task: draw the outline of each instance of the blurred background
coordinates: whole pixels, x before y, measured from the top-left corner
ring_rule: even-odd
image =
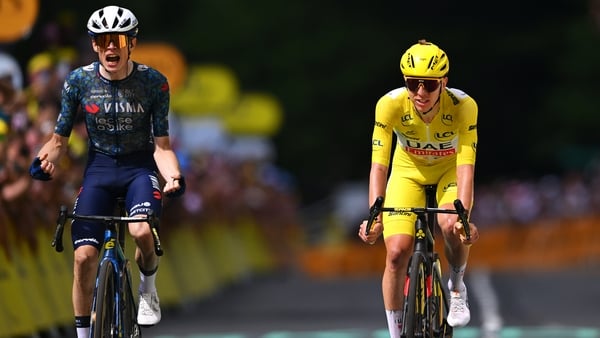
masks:
[[[59,204],[72,206],[86,156],[85,129],[79,124],[72,134],[70,152],[61,165],[61,174],[51,182],[32,182],[26,172],[33,156],[52,130],[60,106],[59,95],[64,77],[72,69],[96,60],[85,26],[91,12],[111,3],[132,9],[140,21],[139,42],[131,57],[163,71],[171,84],[171,125],[173,142],[189,182],[189,190],[182,199],[165,201],[164,228],[168,264],[161,264],[161,298],[167,307],[206,298],[225,286],[259,275],[302,273],[312,278],[378,276],[383,268],[383,245],[366,248],[359,244],[354,231],[367,212],[367,188],[374,107],[379,97],[403,84],[398,65],[401,53],[422,37],[443,47],[450,59],[449,86],[462,89],[475,98],[479,106],[479,141],[474,219],[482,231],[482,244],[474,248],[471,266],[507,270],[535,267],[555,269],[573,265],[598,266],[600,235],[597,224],[600,201],[597,94],[600,71],[600,0],[556,0],[546,3],[510,0],[498,2],[432,0],[426,3],[394,1],[213,0],[195,1],[72,1],[0,0],[0,184],[2,197],[0,215],[0,296],[19,306],[0,306],[0,318],[13,318],[0,336],[36,332],[72,323],[70,304],[70,257],[53,253],[49,245]],[[60,311],[48,310],[57,298],[66,306]],[[21,297],[49,304],[31,307]],[[22,289],[38,290],[36,295],[23,296]],[[521,231],[517,239],[511,237],[514,229]]]

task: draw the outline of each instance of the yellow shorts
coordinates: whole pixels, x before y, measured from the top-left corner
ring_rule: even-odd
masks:
[[[436,200],[439,206],[453,202],[457,197],[457,188],[456,165],[455,161],[448,163],[441,163],[433,166],[409,167],[402,165],[393,165],[387,185],[386,195],[384,203],[384,207],[425,207],[425,192],[424,185],[437,184]],[[392,235],[401,234],[414,235],[414,224],[417,216],[413,213],[383,212],[384,238]]]

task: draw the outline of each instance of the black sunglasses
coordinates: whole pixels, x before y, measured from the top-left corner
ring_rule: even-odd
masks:
[[[441,83],[441,79],[436,79],[416,78],[405,78],[405,83],[407,88],[412,92],[418,91],[419,87],[422,85],[424,89],[428,92],[432,92],[438,89]]]

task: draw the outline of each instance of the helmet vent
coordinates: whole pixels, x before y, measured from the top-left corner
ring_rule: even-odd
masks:
[[[433,69],[433,65],[434,66],[436,62],[433,61],[435,61],[435,57],[434,57],[430,58],[430,59],[429,63],[427,67],[429,69]]]
[[[440,56],[439,61],[444,63],[442,67],[440,67],[440,71],[445,71],[447,69],[448,65],[447,61],[445,61],[446,57],[446,54],[444,53]]]
[[[119,27],[126,27],[130,25],[131,21],[132,20],[128,19],[127,20],[122,23],[121,23]]]

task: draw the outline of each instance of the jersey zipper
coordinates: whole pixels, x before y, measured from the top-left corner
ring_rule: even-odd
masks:
[[[427,140],[427,144],[430,144],[431,142],[431,140],[430,125],[429,123],[425,123],[426,129]],[[427,158],[427,162],[430,166],[433,162],[433,159],[431,155],[428,155]]]

